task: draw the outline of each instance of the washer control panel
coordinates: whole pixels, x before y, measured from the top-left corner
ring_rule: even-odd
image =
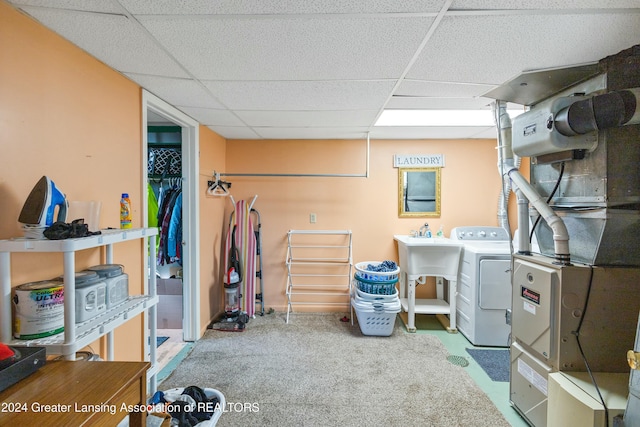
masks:
[[[509,241],[510,238],[507,230],[501,227],[483,226],[465,226],[461,227],[455,227],[451,233],[451,239],[465,241]]]

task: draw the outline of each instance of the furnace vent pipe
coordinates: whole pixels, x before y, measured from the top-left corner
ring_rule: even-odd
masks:
[[[506,109],[506,103],[499,101],[492,104],[494,119],[496,121],[498,130],[498,166],[501,176],[504,176],[503,171],[505,165],[512,166],[519,168],[520,164],[520,158],[514,155],[511,146],[512,131],[511,121]],[[509,231],[508,216],[507,208],[511,190],[511,180],[503,180],[503,183],[498,202],[498,220],[499,226]]]
[[[514,163],[513,156],[511,134],[511,122],[506,110],[506,105],[501,101],[497,101],[499,114],[496,123],[498,128],[500,171],[503,177],[508,177],[515,186],[529,202],[539,213],[553,232],[554,248],[556,261],[564,265],[570,264],[569,237],[567,229],[561,218],[556,215],[546,201],[528,181],[523,177]],[[519,228],[528,227],[519,222]],[[528,241],[528,234],[525,240]]]
[[[640,88],[632,88],[598,95],[578,101],[562,109],[555,114],[554,124],[559,133],[567,137],[585,134],[594,131],[640,123]]]
[[[531,244],[529,236],[529,203],[519,188],[515,191],[517,202],[518,226],[517,234],[518,238],[518,249],[517,253],[527,255],[531,255]]]

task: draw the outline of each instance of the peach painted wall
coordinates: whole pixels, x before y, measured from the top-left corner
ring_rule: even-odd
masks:
[[[353,262],[391,259],[397,261],[397,248],[393,238],[393,234],[406,234],[417,229],[426,221],[436,231],[442,223],[447,237],[453,227],[467,225],[497,225],[497,208],[500,189],[500,178],[497,168],[496,140],[371,140],[370,145],[370,178],[260,177],[229,177],[235,199],[250,199],[258,194],[255,206],[262,214],[263,266],[266,305],[277,310],[286,310],[286,273],[285,264],[287,231],[291,229],[350,229],[353,233]],[[328,140],[276,141],[231,140],[227,142],[226,173],[249,173],[364,174],[366,169],[366,141],[340,141]],[[398,218],[398,170],[393,167],[393,154],[444,154],[445,166],[442,170],[442,205],[440,218]],[[432,296],[435,292],[432,286],[418,287],[417,296]],[[310,224],[309,213],[317,213],[317,223]]]
[[[135,227],[141,225],[142,188],[141,147],[141,94],[138,86],[0,0],[0,125],[0,192],[2,211],[0,215],[0,239],[15,237],[21,233],[17,218],[30,189],[42,175],[49,175],[71,200],[98,200],[102,202],[100,227],[118,226],[118,201],[121,192],[129,192],[133,202]],[[397,218],[397,170],[392,165],[393,154],[445,154],[446,166],[442,171],[442,217],[427,219],[435,230],[443,223],[447,233],[456,225],[495,224],[499,184],[494,140],[429,140],[407,141],[375,140],[371,142],[370,178],[338,178],[222,177],[233,183],[232,192],[237,200],[259,196],[255,206],[262,215],[263,263],[266,307],[284,310],[286,232],[290,229],[352,229],[354,234],[354,261],[396,259],[397,255],[392,235],[418,228],[425,220]],[[201,330],[222,311],[222,251],[231,205],[227,199],[206,195],[206,184],[214,170],[230,173],[365,173],[365,141],[227,141],[205,127],[200,126],[200,212]],[[12,280],[14,284],[51,278],[62,273],[60,255],[29,254],[12,256]],[[142,249],[138,242],[130,242],[116,246],[115,262],[124,264],[130,276],[132,293],[141,291]],[[116,360],[137,360],[142,359],[142,348],[119,344],[141,340],[143,323],[138,319],[119,328],[116,334]],[[77,258],[78,269],[101,262],[100,250],[80,252]],[[316,224],[308,223],[311,211],[319,216]],[[432,293],[432,289],[419,289],[418,295]],[[93,350],[102,350],[100,342]]]
[[[225,219],[225,209],[229,202],[227,198],[216,197],[207,194],[208,181],[212,179],[214,170],[219,172],[224,169],[225,158],[226,140],[204,126],[200,126],[199,132],[200,138],[200,158],[199,162],[200,172],[199,182],[200,222],[199,232],[200,240],[200,281],[201,297],[200,306],[201,314],[200,318],[201,328],[200,334],[203,334],[210,321],[223,311],[222,260],[221,255],[225,237],[223,233],[224,224],[229,221]]]
[[[44,175],[48,175],[70,200],[98,200],[102,202],[100,227],[119,227],[119,201],[121,192],[129,192],[133,205],[134,227],[141,227],[141,89],[132,82],[3,2],[0,2],[0,186],[0,240],[21,235],[20,225],[17,221],[22,206],[34,184]],[[11,260],[13,285],[32,281],[49,279],[63,274],[61,254],[15,254]],[[129,274],[131,293],[140,293],[142,281],[142,242],[134,241],[114,246],[114,261],[125,265],[125,271]],[[131,342],[142,342],[142,322],[140,316],[116,330],[115,358],[121,360],[142,360],[142,346],[130,346]],[[103,261],[100,249],[80,252],[76,258],[77,271]],[[96,351],[101,350],[100,343],[91,346]]]

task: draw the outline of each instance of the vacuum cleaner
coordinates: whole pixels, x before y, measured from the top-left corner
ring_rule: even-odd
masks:
[[[28,237],[42,238],[42,233],[45,228],[51,226],[54,222],[59,221],[65,222],[67,216],[68,202],[64,194],[59,190],[51,179],[44,175],[37,183],[31,191],[19,215],[18,221],[24,225],[25,235]],[[36,234],[32,236],[27,235],[30,231]],[[55,214],[58,207],[57,216]]]
[[[244,330],[249,318],[247,314],[241,310],[241,300],[242,296],[241,291],[242,276],[240,262],[239,252],[235,244],[235,238],[236,226],[234,225],[231,236],[231,245],[229,253],[229,263],[227,272],[224,278],[225,302],[225,312],[218,321],[214,321],[209,324],[208,329],[213,329],[223,331],[229,331],[240,332]]]

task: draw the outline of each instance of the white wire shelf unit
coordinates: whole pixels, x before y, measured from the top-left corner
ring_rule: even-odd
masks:
[[[18,346],[38,346],[47,348],[47,354],[59,354],[70,360],[74,360],[76,352],[103,336],[107,335],[107,360],[114,360],[114,329],[143,312],[148,314],[149,342],[156,343],[156,306],[158,299],[156,292],[155,236],[159,233],[156,228],[138,228],[122,230],[101,230],[101,234],[87,237],[59,240],[45,240],[19,238],[0,240],[0,342]],[[12,302],[11,253],[37,253],[63,253],[64,309],[64,331],[56,335],[30,340],[13,339],[12,331]],[[107,265],[113,263],[113,244],[137,239],[144,239],[143,249],[149,252],[149,273],[144,288],[149,291],[142,295],[130,295],[126,300],[97,316],[82,322],[75,322],[75,265],[76,253],[83,250],[104,247],[104,260]],[[150,382],[150,390],[155,393],[157,368],[156,345],[150,345],[148,351],[151,367],[147,375]]]
[[[286,322],[289,323],[289,315],[293,310],[293,305],[303,305],[320,307],[333,306],[350,306],[351,279],[353,266],[352,255],[352,230],[289,230],[287,237],[288,244],[286,257],[287,279],[286,293],[287,297],[287,313]]]

